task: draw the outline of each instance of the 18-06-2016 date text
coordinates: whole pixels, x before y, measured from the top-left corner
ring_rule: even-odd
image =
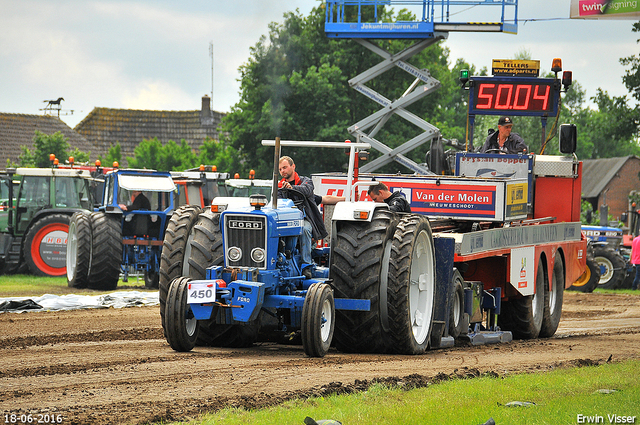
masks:
[[[31,414],[19,413],[5,413],[3,416],[4,424],[62,424],[64,421],[64,417],[62,414],[46,413]]]

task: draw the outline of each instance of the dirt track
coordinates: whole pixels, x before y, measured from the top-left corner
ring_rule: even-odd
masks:
[[[430,352],[422,356],[372,355],[347,355],[332,350],[324,359],[307,359],[301,347],[263,344],[247,349],[197,348],[189,353],[174,353],[163,338],[158,307],[139,307],[120,309],[16,313],[0,314],[0,411],[4,414],[32,414],[35,420],[39,414],[62,415],[64,424],[126,424],[191,419],[199,413],[231,405],[251,407],[267,406],[287,399],[363,389],[375,379],[411,386],[419,386],[433,380],[455,375],[504,374],[544,371],[555,368],[608,362],[640,357],[640,296],[567,293],[559,330],[553,338],[496,345],[454,348]]]

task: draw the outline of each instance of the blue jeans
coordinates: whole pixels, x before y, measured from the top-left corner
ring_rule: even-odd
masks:
[[[312,245],[312,237],[313,229],[311,223],[305,219],[304,224],[302,235],[300,237],[300,245],[302,260],[302,262],[310,265],[313,263],[311,255]]]
[[[636,265],[634,265],[635,267],[636,274],[633,282],[632,287],[633,290],[637,290],[639,288],[640,280],[640,264]]]

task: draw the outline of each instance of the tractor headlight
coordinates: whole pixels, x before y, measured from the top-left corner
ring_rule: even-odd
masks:
[[[227,256],[229,260],[235,262],[239,261],[242,257],[242,250],[238,247],[230,247],[227,252]]]
[[[262,263],[264,260],[266,255],[264,249],[257,247],[251,251],[251,259],[256,263]]]

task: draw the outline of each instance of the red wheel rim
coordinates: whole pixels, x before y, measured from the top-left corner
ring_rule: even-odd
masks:
[[[30,249],[31,257],[33,262],[39,270],[48,275],[55,276],[62,276],[66,275],[66,250],[69,226],[61,223],[52,223],[41,228],[34,236]],[[62,265],[59,267],[55,267],[60,261]],[[56,249],[57,245],[64,249]],[[43,256],[43,249],[44,247],[44,259]],[[64,233],[63,237],[60,232]],[[43,240],[45,245],[43,247]]]

